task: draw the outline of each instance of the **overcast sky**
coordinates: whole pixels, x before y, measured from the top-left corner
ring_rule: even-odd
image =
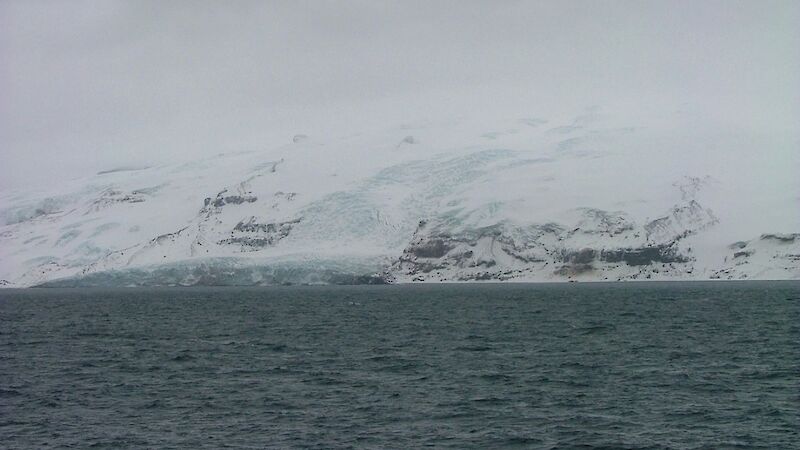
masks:
[[[296,132],[329,136],[398,125],[403,122],[473,111],[531,108],[533,113],[546,115],[549,109],[613,103],[626,104],[627,113],[682,104],[714,119],[762,133],[798,133],[800,106],[800,7],[799,1],[530,1],[283,1],[76,1],[0,0],[0,188],[23,188],[89,174],[119,165],[170,162],[289,141]]]

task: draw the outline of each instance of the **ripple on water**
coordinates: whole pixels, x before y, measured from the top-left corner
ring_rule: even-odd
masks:
[[[92,447],[97,448],[415,448],[429,446],[440,448],[799,448],[797,374],[800,367],[800,284],[796,283],[729,283],[598,285],[484,285],[190,289],[0,291],[0,441],[4,448]]]

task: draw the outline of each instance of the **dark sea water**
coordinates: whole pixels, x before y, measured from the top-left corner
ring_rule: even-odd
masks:
[[[726,283],[394,286],[76,290],[0,290],[0,448],[92,447],[107,448],[417,448],[422,446],[460,448],[800,448],[800,284],[787,282]]]

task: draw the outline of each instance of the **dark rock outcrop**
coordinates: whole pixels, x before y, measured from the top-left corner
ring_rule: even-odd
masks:
[[[564,250],[562,253],[562,258],[564,262],[572,264],[590,264],[595,258],[597,254],[597,250],[590,248],[585,248],[576,251],[568,250]]]
[[[240,221],[233,229],[229,238],[218,241],[219,245],[240,245],[244,251],[257,250],[266,247],[273,246],[290,234],[292,229],[302,219],[296,219],[288,221],[271,223],[258,223],[255,217],[251,217],[246,221]]]
[[[602,250],[600,253],[600,259],[605,262],[616,263],[623,262],[630,266],[642,266],[654,263],[680,263],[689,262],[688,258],[678,253],[676,247],[672,244],[666,244],[664,245],[650,246],[635,248],[628,248],[609,250]]]
[[[800,233],[783,234],[777,233],[773,233],[769,234],[762,234],[760,237],[761,240],[771,240],[783,243],[793,243],[796,239],[800,238]]]
[[[210,207],[221,208],[228,204],[232,204],[237,205],[245,203],[252,203],[257,201],[257,197],[253,195],[225,195],[227,188],[217,194],[215,198],[208,197],[204,199],[204,209],[208,209]]]
[[[141,190],[127,193],[113,189],[107,189],[101,193],[101,195],[91,203],[84,214],[88,214],[92,212],[96,212],[116,204],[125,203],[131,204],[144,202],[146,193]]]
[[[655,243],[667,243],[687,237],[718,223],[718,219],[710,209],[703,208],[697,201],[692,200],[685,204],[676,205],[669,211],[668,215],[658,218],[647,223],[644,227],[648,241]]]
[[[440,258],[446,254],[451,248],[448,244],[446,244],[444,239],[440,238],[435,238],[430,240],[417,242],[410,246],[407,251],[408,252],[415,256],[423,258]]]

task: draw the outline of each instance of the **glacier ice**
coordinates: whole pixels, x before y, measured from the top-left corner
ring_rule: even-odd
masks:
[[[111,170],[47,190],[0,193],[0,284],[4,286],[233,285],[500,280],[519,281],[800,278],[800,217],[785,206],[800,198],[796,181],[743,152],[719,165],[725,155],[684,136],[658,135],[634,123],[606,124],[591,112],[570,119],[516,118],[487,129],[471,124],[419,125],[410,136],[408,127],[320,142],[301,134],[265,150],[224,154],[187,163]],[[768,174],[773,182],[765,188],[759,179]]]

